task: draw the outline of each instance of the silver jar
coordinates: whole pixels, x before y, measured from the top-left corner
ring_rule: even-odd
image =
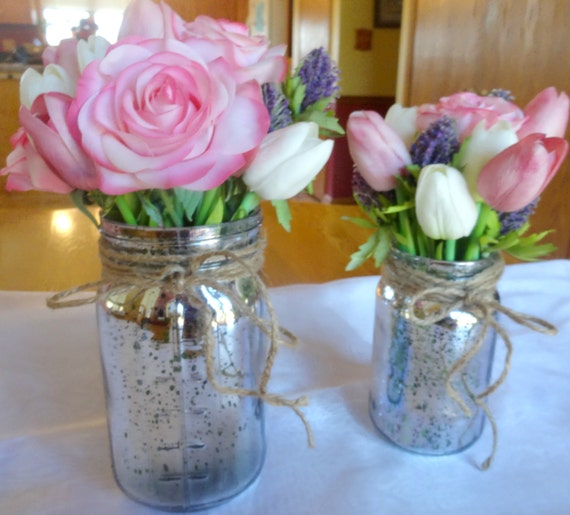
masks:
[[[441,308],[436,302],[412,299],[417,292],[412,289],[402,291],[392,279],[392,273],[381,277],[377,290],[373,343],[372,374],[369,409],[373,423],[390,441],[407,450],[429,455],[445,455],[463,450],[478,439],[483,430],[485,414],[481,404],[484,400],[474,400],[489,387],[491,375],[496,335],[492,328],[488,328],[484,339],[480,340],[484,324],[475,311],[456,306],[440,320],[426,324],[422,320]],[[406,278],[418,269],[435,278],[446,280],[448,285],[455,288],[492,265],[501,258],[497,255],[475,262],[449,262],[416,257],[394,250],[390,256],[390,265]],[[471,350],[478,347],[478,351],[453,375],[452,370]],[[450,386],[456,395],[450,395]],[[492,296],[499,299],[495,290]]]
[[[103,371],[105,380],[108,421],[114,475],[120,488],[134,500],[150,506],[171,511],[194,511],[217,505],[235,496],[253,482],[260,472],[265,457],[264,412],[260,398],[231,393],[238,390],[255,390],[264,367],[267,350],[267,338],[244,312],[244,306],[261,317],[266,309],[257,284],[248,270],[236,264],[226,252],[238,252],[245,261],[251,260],[260,237],[261,215],[257,213],[243,220],[218,225],[189,228],[161,229],[135,227],[103,220],[101,230],[103,274],[110,269],[113,278],[107,292],[98,302],[97,309]],[[182,269],[192,276],[192,285],[185,290],[173,288]],[[197,267],[191,264],[205,252],[209,257]],[[121,270],[128,274],[127,286],[117,287],[121,282]],[[208,378],[209,371],[215,378],[216,386]],[[139,286],[130,288],[129,281]],[[243,308],[236,309],[236,300]]]

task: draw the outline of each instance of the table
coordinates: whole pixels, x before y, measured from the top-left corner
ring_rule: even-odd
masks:
[[[513,309],[546,318],[560,329],[555,338],[534,333],[507,320],[503,321],[515,345],[510,375],[488,401],[499,426],[499,448],[492,468],[484,473],[477,468],[490,451],[492,436],[488,423],[478,443],[460,454],[437,458],[406,453],[386,441],[374,428],[366,411],[376,275],[340,278],[310,281],[311,275],[302,276],[302,266],[283,256],[268,275],[278,284],[280,270],[289,275],[285,281],[304,276],[304,281],[271,287],[270,295],[282,325],[296,334],[302,343],[299,349],[283,348],[277,358],[270,391],[294,397],[304,393],[311,401],[304,411],[314,431],[316,448],[308,449],[303,425],[289,409],[267,406],[267,458],[260,476],[249,489],[225,505],[203,512],[214,515],[427,514],[565,514],[570,512],[570,439],[568,435],[570,420],[570,260],[557,260],[540,263],[509,265],[498,286],[503,303]],[[95,319],[93,305],[52,311],[44,307],[48,292],[32,291],[35,283],[2,275],[0,301],[0,514],[78,514],[141,515],[159,513],[130,501],[116,487],[111,472]],[[341,224],[322,215],[317,221],[303,218],[309,213],[342,211],[348,208],[321,209],[319,204],[304,204],[292,213],[300,227],[313,224],[331,240],[338,257],[346,248]],[[325,268],[327,260],[309,234],[293,253]],[[73,261],[51,262],[50,268],[82,268],[74,279],[84,280],[96,271],[89,262],[81,267]],[[65,287],[69,278],[51,274],[49,266],[31,277],[48,277],[47,283]],[[20,267],[9,260],[15,248],[5,249],[6,237],[2,236],[2,266]],[[43,267],[41,248],[28,258]],[[83,255],[83,248],[70,248],[74,256]],[[505,353],[499,346],[496,369]],[[295,232],[282,238],[292,243]],[[311,263],[303,273],[312,273]]]

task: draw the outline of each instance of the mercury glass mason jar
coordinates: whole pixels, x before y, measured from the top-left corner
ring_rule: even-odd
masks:
[[[135,227],[103,220],[100,243],[104,280],[106,269],[110,269],[114,285],[124,271],[137,288],[111,288],[98,302],[97,309],[113,469],[117,483],[128,496],[146,505],[169,511],[194,511],[217,505],[235,496],[253,482],[260,472],[265,457],[264,414],[261,399],[232,392],[237,389],[255,390],[264,366],[267,352],[267,338],[244,312],[244,307],[263,317],[265,308],[258,285],[247,268],[238,265],[226,251],[239,254],[246,263],[258,259],[261,217],[259,212],[243,220],[210,226],[166,229]],[[173,277],[182,270],[190,270],[193,265],[196,269],[188,273],[192,282],[185,290],[174,288],[175,280],[167,281],[169,266]],[[204,263],[191,265],[205,253],[209,256]],[[209,380],[208,367],[215,378],[216,386]]]
[[[377,287],[372,362],[372,381],[370,390],[369,409],[373,423],[390,441],[407,450],[429,455],[443,455],[461,451],[476,441],[482,432],[486,415],[480,404],[473,399],[487,389],[490,383],[496,336],[495,331],[489,327],[479,349],[456,374],[449,375],[453,368],[479,341],[484,324],[480,318],[470,310],[456,307],[440,320],[429,324],[422,323],[421,318],[442,307],[428,301],[410,302],[410,290],[402,292],[392,274],[383,274]],[[493,255],[480,261],[466,262],[450,262],[418,257],[394,250],[391,254],[389,266],[405,277],[411,277],[417,269],[435,278],[452,281],[446,284],[458,286],[494,264],[501,256]],[[449,393],[448,380],[460,399],[464,402],[468,412]],[[499,299],[494,290],[494,298]]]

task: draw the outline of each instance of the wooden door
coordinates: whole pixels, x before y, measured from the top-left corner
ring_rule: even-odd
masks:
[[[205,14],[215,18],[224,18],[233,21],[238,21],[242,23],[246,23],[248,15],[248,0],[168,0],[168,4],[185,20],[189,21],[201,14]]]
[[[509,89],[514,95],[516,104],[523,106],[538,92],[548,86],[553,86],[570,94],[570,46],[568,42],[568,28],[570,24],[570,1],[564,0],[404,0],[397,96],[398,101],[407,106],[436,101],[440,97],[462,90],[487,91],[493,88]],[[559,248],[552,256],[570,258],[570,158],[565,163],[542,197],[537,211],[531,220],[533,231],[539,231],[553,228],[557,231],[548,238]]]

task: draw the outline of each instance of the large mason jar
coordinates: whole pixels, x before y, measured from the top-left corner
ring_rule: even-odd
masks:
[[[166,229],[129,226],[102,219],[100,249],[104,279],[109,281],[99,297],[97,309],[113,469],[117,483],[128,496],[146,505],[172,511],[200,510],[224,502],[244,490],[260,473],[265,456],[264,415],[262,401],[254,395],[243,395],[243,391],[255,390],[264,367],[267,349],[267,338],[252,318],[263,316],[265,308],[258,283],[251,274],[261,266],[263,249],[259,247],[261,216],[259,212],[245,219],[211,226]]]

